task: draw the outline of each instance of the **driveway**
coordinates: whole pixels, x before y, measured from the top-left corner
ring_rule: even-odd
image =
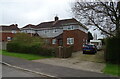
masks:
[[[98,51],[97,54],[94,55],[82,54],[82,51],[77,52],[73,53],[71,58],[51,58],[47,59],[33,60],[35,62],[39,62],[47,64],[51,64],[52,65],[66,67],[70,68],[83,70],[96,72],[103,73],[101,71],[101,69],[102,71],[105,66],[104,59],[104,55],[103,51]]]

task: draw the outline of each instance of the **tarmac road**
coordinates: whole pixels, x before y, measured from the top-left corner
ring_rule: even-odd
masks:
[[[2,65],[2,77],[44,77],[44,76],[36,74],[29,72],[17,69],[11,67],[5,66],[7,65]]]
[[[95,79],[97,79],[98,76],[98,79],[119,79],[117,78],[116,78],[110,75],[102,74],[104,73],[99,73],[88,71],[86,71],[75,69],[64,67],[57,66],[41,63],[35,62],[22,59],[14,57],[6,56],[2,56],[2,61],[10,64],[16,66],[26,69],[27,69],[38,72],[49,75],[49,76],[53,76],[58,78],[60,77],[64,78],[63,77],[67,78],[68,76],[68,78],[73,77],[77,77],[77,78],[81,77],[85,77],[86,78],[91,77]],[[5,70],[3,66],[4,71],[3,69],[3,75],[4,77],[4,73],[6,69]],[[34,75],[29,75],[32,76],[34,77]],[[12,70],[7,70],[10,71]],[[28,74],[27,75],[28,77]]]

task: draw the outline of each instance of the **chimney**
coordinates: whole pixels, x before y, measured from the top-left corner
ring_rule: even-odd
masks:
[[[55,16],[55,21],[59,20],[59,17]]]
[[[16,26],[17,28],[18,24],[12,24],[9,26]]]
[[[16,26],[18,26],[18,24],[13,24]]]

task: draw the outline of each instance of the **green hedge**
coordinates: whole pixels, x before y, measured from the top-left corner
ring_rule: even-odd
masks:
[[[7,51],[11,52],[15,52],[18,53],[16,52],[21,53],[28,53],[29,54],[30,53],[44,56],[54,56],[55,53],[53,52],[55,52],[53,48],[47,48],[43,47],[39,44],[37,44],[37,43],[33,45],[28,45],[16,43],[10,42],[7,44]]]
[[[120,37],[110,37],[112,38],[107,38],[106,41],[106,45],[105,56],[106,62],[113,63],[120,63]]]
[[[7,47],[7,51],[11,52],[15,52],[18,53],[16,52],[21,53],[28,53],[29,55],[29,53],[41,55],[45,56],[49,56],[54,55],[53,51],[54,53],[54,49],[52,48],[47,48],[43,47],[44,45],[44,39],[43,39],[40,37],[35,37],[37,36],[31,37],[31,35],[23,33],[18,33],[16,34],[15,35],[12,41],[8,42]]]

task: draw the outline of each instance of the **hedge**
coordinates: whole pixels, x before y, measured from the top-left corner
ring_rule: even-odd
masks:
[[[7,47],[7,51],[11,52],[22,53],[28,53],[29,55],[29,53],[41,55],[47,56],[51,56],[54,55],[54,49],[52,48],[45,48],[44,45],[44,39],[40,37],[34,36],[30,37],[32,36],[30,34],[22,33],[19,33],[15,34],[15,35],[12,41],[8,42]]]
[[[106,62],[113,63],[120,63],[120,37],[110,37],[112,38],[107,38],[106,41],[106,45],[105,54],[105,58]]]
[[[37,43],[33,45],[25,45],[17,43],[9,42],[7,45],[7,51],[11,52],[22,53],[28,53],[29,54],[30,53],[44,56],[54,56],[55,53],[53,52],[55,52],[54,49],[55,48],[46,48],[42,46],[38,43],[37,45]]]

